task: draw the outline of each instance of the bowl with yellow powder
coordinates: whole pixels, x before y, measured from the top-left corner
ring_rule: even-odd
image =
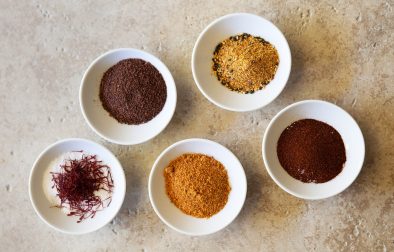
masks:
[[[225,147],[215,142],[204,139],[186,139],[172,145],[162,152],[153,165],[149,179],[149,196],[153,209],[164,223],[178,232],[189,235],[206,235],[219,231],[231,223],[237,216],[241,210],[245,200],[247,187],[246,177],[242,165],[234,154]]]
[[[291,52],[285,37],[275,25],[260,16],[244,13],[236,13],[221,17],[210,24],[200,35],[194,47],[192,55],[192,70],[195,83],[206,98],[216,105],[224,109],[241,112],[259,109],[270,103],[282,92],[289,78],[291,67]]]

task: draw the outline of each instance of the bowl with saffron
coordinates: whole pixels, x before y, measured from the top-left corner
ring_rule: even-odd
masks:
[[[156,57],[146,52],[131,48],[123,48],[113,50],[103,54],[93,61],[84,74],[81,83],[79,99],[82,113],[86,121],[92,130],[105,139],[116,144],[129,145],[138,144],[149,140],[156,136],[168,125],[175,111],[177,96],[175,82],[170,72],[163,62]]]
[[[262,152],[265,166],[272,179],[285,191],[297,197],[307,199],[323,199],[340,193],[351,185],[358,175],[362,167],[365,153],[365,145],[362,133],[356,121],[344,110],[335,104],[318,100],[305,100],[290,105],[278,113],[270,122],[264,134],[262,146]]]
[[[65,139],[52,144],[43,151],[36,160],[30,173],[29,188],[29,193],[32,204],[37,214],[46,224],[59,231],[70,234],[82,234],[92,232],[104,226],[114,218],[122,206],[126,190],[126,183],[123,168],[115,156],[106,148],[94,142],[83,139]]]
[[[204,139],[186,139],[173,144],[163,151],[156,160],[152,168],[149,179],[149,196],[153,209],[162,221],[171,228],[181,233],[194,236],[211,234],[224,228],[234,220],[242,209],[245,200],[247,188],[246,177],[242,165],[234,154],[225,147],[215,142]]]
[[[269,21],[259,16],[246,13],[236,13],[221,17],[207,26],[199,36],[195,44],[192,55],[192,69],[194,80],[199,89],[206,98],[216,105],[224,109],[241,112],[259,109],[273,101],[283,90],[288,80],[291,68],[291,52],[285,37],[277,27]]]

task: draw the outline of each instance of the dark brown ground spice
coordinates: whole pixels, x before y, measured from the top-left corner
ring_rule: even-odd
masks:
[[[126,59],[120,61],[105,72],[101,81],[100,90],[100,99],[105,110],[120,123],[131,124],[140,124],[148,122],[160,113],[166,101],[167,93],[165,81],[159,71],[150,63],[140,59]]]
[[[346,157],[344,144],[340,134],[331,126],[323,122],[312,119],[303,119],[293,123],[283,131],[278,141],[277,148],[277,154],[281,165],[291,176],[303,182],[310,183],[324,183],[336,177],[343,169]]]
[[[202,154],[191,153],[184,154],[171,161],[165,169],[164,174],[167,194],[173,204],[177,206],[182,212],[195,217],[203,218],[207,218],[219,212],[226,204],[228,200],[228,196],[231,189],[227,172],[223,164],[212,157]]]

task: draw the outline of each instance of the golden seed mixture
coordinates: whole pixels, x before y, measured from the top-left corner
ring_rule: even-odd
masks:
[[[219,212],[227,203],[229,193],[231,189],[228,178],[227,172],[224,166],[218,161],[212,157],[206,155],[190,153],[184,154],[171,161],[164,171],[164,174],[167,194],[173,204],[186,214],[200,218],[208,218]]]
[[[262,38],[253,36],[245,33],[243,34],[230,37],[217,45],[214,52],[212,70],[219,81],[224,85],[233,91],[237,91],[241,93],[253,93],[263,88],[273,79],[279,64],[279,58],[278,53],[274,46]]]

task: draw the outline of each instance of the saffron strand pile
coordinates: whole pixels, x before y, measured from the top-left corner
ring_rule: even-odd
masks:
[[[51,172],[53,185],[52,188],[56,188],[57,195],[60,199],[60,204],[55,206],[59,208],[68,208],[69,211],[68,216],[75,216],[79,217],[77,223],[79,223],[85,219],[94,217],[97,212],[110,205],[114,185],[110,169],[110,167],[102,163],[102,161],[98,160],[96,155],[87,155],[83,154],[81,159],[66,159],[60,166],[60,172]],[[96,193],[102,190],[107,192],[109,196],[103,199]],[[109,202],[105,204],[104,202]]]

